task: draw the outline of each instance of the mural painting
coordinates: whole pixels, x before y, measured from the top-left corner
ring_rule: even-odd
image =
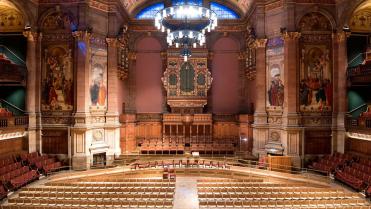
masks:
[[[267,49],[267,74],[266,72],[267,78],[267,110],[281,110],[284,102],[284,87],[282,77],[283,79],[284,67],[284,61],[283,40],[279,37],[268,40]]]
[[[73,73],[72,60],[71,51],[67,45],[51,45],[46,48],[44,52],[44,57],[42,90],[42,111],[71,111],[73,108],[74,96]]]
[[[300,84],[300,90],[299,94],[300,100],[300,110],[306,112],[314,112],[331,111],[332,107],[332,74],[330,58],[330,51],[326,45],[308,45],[303,46],[301,53],[301,61]]]
[[[99,110],[101,109],[105,109],[107,101],[107,51],[102,49],[94,49],[93,47],[92,51],[91,58],[90,64],[91,62],[91,72],[90,87],[90,91],[91,109]]]
[[[72,14],[68,13],[63,13],[61,10],[53,12],[52,13],[45,17],[42,23],[42,29],[45,31],[53,31],[60,30],[69,31],[73,31],[77,29],[77,25]]]

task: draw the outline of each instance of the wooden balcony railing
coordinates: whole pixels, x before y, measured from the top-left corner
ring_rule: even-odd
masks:
[[[0,129],[6,128],[19,127],[24,127],[28,125],[28,116],[15,116],[13,117],[1,117],[0,120]]]
[[[350,116],[346,116],[345,121],[346,130],[349,131],[366,131],[370,132],[371,130],[371,116],[363,116],[356,118],[354,118]]]

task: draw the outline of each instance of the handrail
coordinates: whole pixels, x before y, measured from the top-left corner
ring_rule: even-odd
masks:
[[[21,109],[13,104],[3,99],[0,99],[0,102],[3,102],[15,109],[23,113],[28,113],[26,111]]]
[[[354,57],[351,61],[348,62],[348,67],[353,65],[351,65],[351,64],[362,55],[366,54],[365,51],[364,53],[360,53]]]
[[[361,105],[348,112],[347,113],[347,114],[351,114],[356,111],[362,108],[363,107],[368,105],[369,104],[365,103]]]
[[[25,65],[26,65],[26,62],[23,60],[18,56],[11,50],[6,46],[1,44],[0,45],[0,49],[1,47],[6,49],[8,51],[20,61]]]

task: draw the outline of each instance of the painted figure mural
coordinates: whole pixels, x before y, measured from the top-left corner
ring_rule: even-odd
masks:
[[[93,67],[92,73],[93,71],[93,75],[92,84],[90,88],[91,102],[93,106],[105,106],[106,102],[106,92],[107,90],[104,81],[105,80],[104,77],[103,67],[101,65],[97,64]]]
[[[267,78],[267,110],[271,110],[273,111],[282,109],[284,101],[284,87],[282,77],[283,79],[284,58],[283,45],[283,41],[281,37],[279,37],[268,40],[267,47],[268,45],[267,54],[267,74],[266,72]]]
[[[271,78],[271,83],[269,88],[268,93],[269,104],[272,106],[283,106],[284,98],[284,86],[280,76],[280,69],[278,65],[274,65],[271,70],[271,74],[270,72]]]
[[[95,49],[92,50],[91,63],[91,73],[90,90],[90,94],[91,106],[96,108],[98,109],[101,107],[106,107],[107,95],[107,71],[106,67],[107,63],[107,57],[106,59],[107,54],[105,50]]]
[[[71,53],[67,46],[49,46],[45,51],[45,61],[43,75],[42,109],[45,111],[46,110],[68,111],[73,109],[73,101],[74,95],[72,62]]]
[[[329,56],[330,57],[328,48],[324,45],[305,45],[302,51],[300,85],[300,107],[301,111],[330,111],[332,106],[332,82],[331,80],[332,76]]]

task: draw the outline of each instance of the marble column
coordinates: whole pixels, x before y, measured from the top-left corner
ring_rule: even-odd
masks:
[[[253,130],[253,155],[261,155],[265,153],[264,147],[268,138],[267,114],[266,111],[266,49],[267,39],[257,39],[254,44],[256,49],[256,78],[255,82],[256,84],[255,88],[258,92],[256,93],[255,108]]]
[[[38,68],[38,63],[37,58],[39,46],[37,45],[40,43],[41,35],[35,32],[29,31],[24,31],[23,34],[27,39],[27,55],[26,59],[27,73],[27,83],[26,106],[26,110],[29,118],[28,133],[28,151],[31,152],[41,151],[41,142],[40,125],[38,121],[37,113],[39,113],[40,96],[39,92],[39,87],[40,77],[39,79],[40,72]]]
[[[91,34],[85,31],[77,31],[72,34],[75,39],[75,61],[75,73],[76,77],[75,82],[76,82],[75,89],[75,104],[74,125],[71,129],[72,141],[72,165],[73,169],[80,170],[86,169],[90,168],[90,153],[89,146],[90,146],[92,137],[90,132],[88,132],[90,120],[89,115],[90,115],[89,104],[89,83],[90,75],[89,60],[91,52],[90,51],[90,40]]]
[[[346,137],[345,130],[345,115],[347,111],[347,79],[346,75],[347,67],[347,37],[349,34],[345,32],[339,32],[333,34],[333,62],[334,66],[333,79],[333,104],[332,143],[332,152],[339,152],[344,153],[345,149],[345,141]]]
[[[118,48],[119,44],[117,38],[106,38],[107,46],[107,68],[108,70],[107,74],[108,98],[106,118],[105,132],[106,132],[105,136],[109,142],[112,153],[107,154],[107,161],[110,162],[114,160],[114,156],[118,157],[121,155],[120,140],[120,127],[119,118],[120,106],[118,103],[119,86],[118,85],[119,80],[118,71]]]
[[[298,77],[300,72],[299,63],[299,39],[301,34],[297,32],[287,32],[283,34],[284,44],[284,100],[282,122],[282,128],[281,141],[284,148],[284,155],[292,156],[292,161],[294,166],[299,167],[301,166],[301,161],[302,151],[301,147],[303,143],[303,130],[300,124],[301,117],[298,113],[299,104],[298,97]]]

